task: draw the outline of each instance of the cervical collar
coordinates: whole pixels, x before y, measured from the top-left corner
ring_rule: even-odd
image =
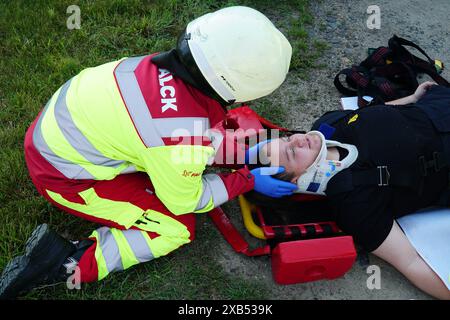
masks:
[[[321,149],[317,157],[311,166],[308,167],[305,173],[300,176],[297,182],[298,188],[295,192],[300,193],[321,195],[325,195],[325,191],[329,180],[339,172],[347,168],[356,161],[358,154],[358,150],[354,145],[346,144],[331,140],[326,140],[323,134],[318,131],[311,131],[306,134],[309,135],[318,135],[321,139]],[[348,155],[342,160],[327,160],[328,148],[331,147],[338,147],[346,149],[348,151]]]

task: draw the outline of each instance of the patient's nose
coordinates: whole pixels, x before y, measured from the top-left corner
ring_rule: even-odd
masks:
[[[306,138],[303,134],[303,136],[298,135],[291,141],[292,147],[298,147],[302,148],[308,145],[308,143]]]

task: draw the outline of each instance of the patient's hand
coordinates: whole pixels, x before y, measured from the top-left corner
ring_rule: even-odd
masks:
[[[430,81],[426,81],[418,86],[415,92],[412,96],[413,98],[413,102],[415,103],[425,95],[425,94],[431,86],[436,85],[438,85],[434,82]]]

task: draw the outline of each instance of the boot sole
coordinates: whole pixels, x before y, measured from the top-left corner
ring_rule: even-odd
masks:
[[[0,300],[7,299],[12,299],[16,296],[10,292],[9,295],[6,291],[12,284],[15,281],[19,278],[21,274],[27,267],[30,260],[28,257],[23,255],[24,256],[19,256],[10,261],[5,268],[2,275],[0,283]]]
[[[19,256],[10,261],[2,273],[0,285],[0,299],[12,299],[22,292],[28,291],[33,286],[24,286],[19,291],[15,290],[7,291],[9,287],[14,287],[14,283],[16,280],[19,284],[22,279],[22,274],[33,260],[46,255],[49,248],[45,244],[49,240],[46,239],[51,231],[47,224],[42,224],[35,228],[25,245],[25,255]],[[42,242],[43,239],[47,240]]]
[[[25,245],[25,255],[29,257],[34,257],[43,249],[41,245],[40,247],[40,242],[50,231],[50,227],[46,224],[42,224],[35,228]]]

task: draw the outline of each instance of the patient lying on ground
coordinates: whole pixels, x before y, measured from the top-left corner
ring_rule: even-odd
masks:
[[[298,192],[326,195],[332,205],[336,222],[343,231],[353,236],[356,243],[390,263],[418,287],[435,297],[450,299],[450,292],[439,278],[417,253],[399,227],[395,219],[431,206],[448,206],[448,164],[450,145],[450,89],[429,84],[417,100],[409,97],[381,105],[368,107],[348,113],[336,110],[335,115],[342,113],[333,124],[334,132],[327,140],[317,128],[329,118],[331,114],[326,114],[315,123],[312,131],[306,134],[295,134],[270,141],[261,148],[260,156],[267,159],[271,166],[283,166],[285,171],[275,177],[298,184]],[[442,122],[436,123],[447,118],[447,133],[442,133]]]

